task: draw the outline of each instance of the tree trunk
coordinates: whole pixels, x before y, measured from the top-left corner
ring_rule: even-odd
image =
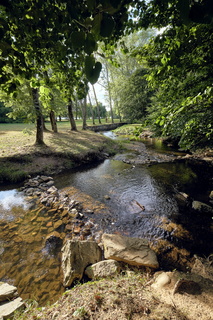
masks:
[[[100,110],[97,98],[95,90],[94,85],[92,85],[93,90],[96,103],[97,109],[98,119],[100,125],[101,123],[100,114]]]
[[[86,120],[86,112],[87,114],[86,109],[86,99],[85,97],[83,103],[81,100],[82,114],[82,118],[83,122],[82,126],[82,130],[86,130],[87,125]]]
[[[57,124],[55,114],[53,110],[51,110],[50,113],[50,119],[52,130],[55,134],[56,133],[58,132],[57,128]]]
[[[42,114],[42,120],[43,130],[44,132],[48,132],[49,131],[46,127],[45,122],[45,118]]]
[[[118,114],[119,118],[119,122],[122,122],[122,119],[121,115],[120,110],[117,99],[115,101],[116,111]]]
[[[36,140],[35,144],[39,145],[43,145],[45,144],[43,138],[43,117],[39,101],[39,95],[38,88],[32,88],[32,92],[33,104],[35,109],[36,115]]]
[[[79,112],[78,107],[78,103],[76,99],[75,102],[75,118],[77,122],[78,118],[78,110]]]
[[[95,125],[94,114],[92,106],[90,94],[88,92],[89,102],[91,107],[90,108],[92,117],[92,121],[93,125]]]
[[[110,86],[109,80],[109,76],[108,67],[106,63],[106,70],[107,82],[108,92],[109,98],[110,110],[111,118],[111,122],[114,123],[113,111],[112,106],[112,100]]]
[[[57,127],[56,119],[55,114],[56,113],[52,110],[51,106],[53,106],[54,102],[54,97],[52,93],[49,94],[50,100],[50,108],[51,108],[49,116],[50,116],[50,120],[52,129],[52,131],[56,133],[58,132]],[[46,80],[47,85],[50,86],[50,80],[48,74],[48,73],[46,70],[44,73],[44,76]]]
[[[77,131],[77,129],[73,114],[73,109],[72,111],[73,105],[73,103],[71,99],[70,100],[67,106],[68,110],[68,115],[70,120],[71,128],[72,131]]]

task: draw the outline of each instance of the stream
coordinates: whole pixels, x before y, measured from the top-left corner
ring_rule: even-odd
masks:
[[[147,143],[141,142],[133,143],[133,149],[124,154],[118,155],[101,163],[54,177],[55,185],[61,192],[66,192],[74,199],[82,203],[83,207],[91,210],[90,216],[95,226],[92,236],[98,242],[103,232],[116,233],[128,236],[148,239],[152,248],[157,252],[160,264],[165,269],[178,268],[187,269],[190,264],[191,257],[195,254],[207,256],[212,251],[212,217],[192,210],[188,202],[179,201],[176,196],[180,192],[188,194],[190,198],[208,203],[210,191],[213,190],[212,181],[212,168],[207,165],[203,165],[192,163],[186,160],[178,161],[173,161],[177,155],[175,151],[146,139]],[[49,215],[35,216],[35,209],[30,209],[22,193],[12,186],[9,190],[0,190],[0,281],[4,281],[17,286],[19,294],[23,299],[35,299],[42,305],[56,301],[64,291],[60,263],[60,250],[51,254],[45,249],[45,238],[56,229],[56,221],[50,221]],[[107,137],[114,138],[113,134],[109,132]],[[63,234],[65,230],[56,230]]]

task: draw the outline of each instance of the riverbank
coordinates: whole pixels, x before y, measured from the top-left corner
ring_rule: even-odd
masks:
[[[76,132],[70,131],[55,134],[51,132],[45,132],[44,134],[45,146],[38,146],[34,145],[34,135],[27,135],[22,132],[4,132],[0,137],[0,184],[5,184],[21,182],[26,179],[26,177],[30,175],[34,176],[40,174],[54,175],[89,163],[95,163],[115,154],[119,149],[119,144],[104,136],[90,131],[84,131],[80,130]]]
[[[194,293],[189,296],[187,292],[174,294],[172,289],[168,287],[162,290],[160,289],[154,290],[151,284],[154,280],[154,275],[146,270],[129,269],[117,277],[109,279],[86,283],[75,287],[70,291],[65,293],[54,305],[41,308],[31,308],[29,302],[29,307],[26,311],[15,318],[21,320],[30,319],[43,319],[47,320],[58,319],[120,319],[181,320],[193,320],[198,318],[204,320],[210,320],[211,316],[209,310],[212,304],[212,291],[205,278],[200,280],[202,286],[202,294],[198,293]],[[87,131],[82,131],[74,133],[70,132],[55,135],[51,133],[45,133],[45,141],[48,145],[44,147],[36,147],[27,143],[21,147],[17,141],[13,148],[9,148],[2,154],[9,153],[8,158],[1,155],[2,164],[7,168],[9,163],[15,174],[17,169],[21,171],[24,169],[24,175],[28,174],[35,175],[42,173],[45,174],[56,174],[87,163],[101,160],[119,150],[119,145],[103,136]],[[127,144],[131,150],[142,152],[145,158],[149,157],[149,161],[158,162],[159,159],[150,158],[155,154],[147,154],[141,149],[137,143],[133,142]],[[146,159],[141,158],[136,160],[143,164]],[[167,160],[162,157],[162,161]]]
[[[55,304],[41,308],[36,307],[36,303],[28,302],[26,310],[16,314],[14,320],[33,320],[37,319],[48,320],[74,319],[79,320],[97,320],[101,319],[106,320],[125,320],[129,319],[134,320],[194,320],[199,318],[201,320],[211,320],[213,315],[212,310],[213,297],[212,286],[212,281],[201,276],[195,273],[181,273],[177,271],[169,272],[158,272],[153,275],[146,270],[134,268],[124,268],[122,273],[116,276],[75,285],[72,289],[65,292],[62,296]]]
[[[0,185],[23,182],[29,175],[33,176],[41,174],[54,175],[90,163],[94,163],[102,160],[119,152],[124,148],[141,153],[141,147],[143,154],[143,158],[133,160],[133,163],[142,164],[175,160],[173,156],[165,153],[160,155],[155,152],[145,151],[145,146],[142,145],[130,137],[131,142],[127,140],[122,141],[122,148],[120,142],[109,139],[103,135],[95,133],[89,130],[84,130],[72,131],[67,129],[59,133],[54,133],[50,131],[44,132],[44,136],[45,146],[38,146],[34,144],[35,140],[35,130],[31,129],[18,130],[10,131],[5,130],[0,133]],[[213,163],[213,149],[207,149],[199,150],[193,153],[188,153],[183,158],[198,160],[203,160],[211,164]],[[129,135],[137,125],[127,125],[116,130],[116,134]],[[150,132],[145,130],[144,137],[150,139]]]
[[[208,146],[199,149],[193,150],[187,150],[189,151],[179,149],[178,145],[174,145],[169,138],[158,137],[157,138],[149,128],[144,128],[142,131],[141,124],[127,124],[114,130],[114,133],[119,136],[124,137],[130,142],[126,148],[141,152],[141,148],[140,143],[141,142],[147,146],[154,145],[155,149],[149,149],[149,154],[146,154],[145,157],[146,159],[150,157],[150,154],[156,156],[157,154],[157,162],[165,161],[165,162],[174,160],[174,155],[177,160],[190,160],[195,162],[199,161],[213,165],[213,151],[212,147]],[[136,161],[137,164],[143,163],[147,161],[141,160],[143,161]],[[163,154],[160,150],[164,150]],[[156,161],[153,159],[152,163]],[[155,152],[159,150],[161,152]]]

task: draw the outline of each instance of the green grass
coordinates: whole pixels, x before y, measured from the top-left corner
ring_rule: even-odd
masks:
[[[35,130],[35,124],[31,123],[0,123],[0,135],[2,132],[9,131],[16,131],[31,130]],[[64,121],[58,121],[57,124],[59,133],[60,132],[70,130],[71,128],[70,122],[68,121],[62,120]],[[82,121],[80,118],[79,120],[75,120],[77,128],[78,129],[80,130],[82,127]],[[47,122],[46,120],[45,125],[48,130],[51,130],[51,123],[48,121]],[[92,120],[93,119],[89,119],[88,121],[87,119],[87,125],[89,126],[93,125]],[[101,119],[102,124],[108,124],[112,123],[110,121],[106,122],[105,119]],[[97,125],[98,125],[98,121],[96,118],[95,123]],[[113,121],[118,122],[119,122],[118,118]]]
[[[95,133],[89,130],[81,130],[82,123],[79,119],[77,123],[78,128],[77,132],[70,130],[70,123],[67,121],[58,122],[58,133],[54,133],[51,131],[44,132],[44,146],[39,146],[35,145],[36,130],[33,124],[0,124],[0,183],[21,181],[29,174],[50,174],[57,171],[60,166],[65,170],[67,170],[86,161],[93,161],[100,152],[105,152],[109,154],[114,154],[116,149],[120,148],[115,142],[100,134]],[[50,123],[46,123],[47,129],[50,129]],[[88,120],[88,126],[90,123]]]

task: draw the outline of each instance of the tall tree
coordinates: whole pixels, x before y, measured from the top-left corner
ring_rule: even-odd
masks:
[[[88,96],[90,105],[90,109],[92,118],[92,122],[94,126],[95,124],[94,113],[91,99],[89,92],[88,91]]]
[[[96,93],[94,85],[92,85],[94,96],[96,104],[97,109],[97,113],[98,119],[99,124],[101,124],[101,120],[100,111],[99,105]]]

